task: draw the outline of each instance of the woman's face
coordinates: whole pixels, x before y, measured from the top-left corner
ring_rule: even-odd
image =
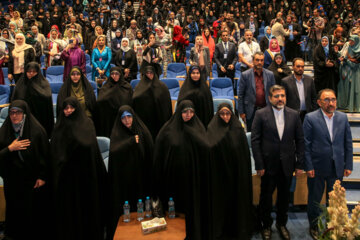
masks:
[[[68,104],[65,108],[64,111],[64,115],[67,117],[71,115],[75,110],[75,108],[71,105]]]
[[[322,38],[321,43],[323,47],[326,47],[328,44],[328,39],[326,38]]]
[[[19,45],[22,45],[24,42],[24,38],[19,36],[17,36],[15,40],[17,41],[15,42]]]
[[[15,25],[13,24],[11,24],[9,25],[11,30],[14,30],[15,29]]]
[[[275,57],[275,61],[277,65],[280,65],[282,62],[282,58],[281,57],[277,57],[276,59]]]
[[[117,27],[117,21],[116,20],[112,22],[112,27],[115,28]]]
[[[96,22],[94,21],[93,22],[92,20],[91,25],[93,28],[96,26]]]
[[[123,47],[127,47],[128,45],[128,41],[122,41],[122,45]]]
[[[203,40],[201,36],[197,36],[199,37],[196,37],[196,44],[200,46],[204,45],[203,44]]]
[[[119,81],[120,77],[120,73],[116,71],[112,72],[111,71],[111,76],[114,81],[117,82]]]
[[[149,37],[149,42],[155,42],[155,37],[152,33]]]
[[[52,31],[51,33],[51,37],[54,39],[56,39],[58,34],[57,33],[56,31]]]
[[[272,41],[271,45],[273,49],[276,49],[278,45],[277,41]]]
[[[226,107],[224,107],[220,109],[219,114],[221,118],[225,123],[229,123],[232,114],[230,109]]]
[[[190,109],[184,112],[182,112],[182,118],[184,122],[187,122],[191,120],[194,115],[194,111]]]
[[[141,32],[137,32],[136,34],[137,38],[141,39],[143,37]]]
[[[210,32],[207,28],[204,33],[207,38],[210,34]]]
[[[269,28],[271,27],[267,28],[266,32],[269,36],[271,33],[271,28]]]
[[[28,79],[31,79],[37,75],[39,73],[34,69],[29,69],[26,73]]]
[[[102,28],[97,28],[96,31],[98,35],[102,35],[103,31],[102,32]]]
[[[4,30],[2,36],[7,39],[9,39],[9,32],[5,30],[5,32]]]
[[[23,111],[15,110],[11,109],[9,112],[10,119],[13,125],[14,124],[19,124],[23,119],[24,115]]]
[[[79,82],[81,77],[81,73],[77,71],[73,71],[71,74],[71,79],[73,83],[77,83]]]
[[[200,77],[200,73],[198,69],[195,69],[192,71],[190,76],[193,81],[199,81]]]
[[[133,121],[133,117],[131,116],[125,116],[122,118],[121,119],[122,124],[128,128],[131,128]]]
[[[146,73],[146,77],[150,79],[151,80],[153,80],[154,76],[154,73],[151,71],[147,71]]]
[[[105,44],[105,39],[102,37],[101,36],[98,40],[99,47],[100,46],[104,46]]]

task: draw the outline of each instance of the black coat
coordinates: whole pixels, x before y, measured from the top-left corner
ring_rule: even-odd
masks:
[[[132,80],[137,78],[138,67],[137,63],[136,54],[134,50],[132,49],[128,50],[124,55],[125,64],[123,66],[122,63],[123,55],[123,51],[121,48],[117,53],[115,57],[115,65],[121,68],[124,75],[124,69],[128,68],[130,69],[130,73],[127,79],[125,77],[126,81],[130,82]]]
[[[284,121],[285,123],[283,135],[281,141],[277,129],[274,113],[271,105],[266,107],[255,112],[255,117],[252,124],[251,141],[256,170],[265,170],[268,174],[273,175],[278,174],[282,172],[285,176],[292,176],[295,169],[303,169],[304,155],[304,138],[301,120],[299,114],[294,110],[287,107],[284,108]]]
[[[281,85],[285,87],[287,99],[286,106],[293,109],[297,111],[300,111],[300,100],[298,91],[296,83],[297,80],[295,79],[294,75],[289,75],[291,76],[286,77],[281,81]],[[313,111],[317,109],[317,96],[314,82],[311,77],[307,76],[308,75],[303,75],[304,89],[305,101],[306,107],[306,111],[309,112]]]

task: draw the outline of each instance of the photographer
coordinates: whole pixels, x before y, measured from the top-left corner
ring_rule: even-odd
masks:
[[[309,39],[307,45],[306,43],[306,48],[308,48],[309,49],[308,60],[312,62],[313,50],[320,42],[325,25],[325,23],[323,18],[319,16],[319,13],[317,9],[313,9],[313,16],[308,20],[306,26],[309,29],[307,30]]]

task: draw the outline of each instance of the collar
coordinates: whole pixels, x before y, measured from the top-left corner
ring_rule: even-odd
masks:
[[[333,120],[331,119],[333,119],[335,115],[335,111],[330,119],[329,117],[328,117],[325,112],[321,109],[320,109],[325,119]]]
[[[284,113],[284,109],[285,107],[279,110],[272,106],[272,107],[274,114],[279,115],[283,114]]]
[[[296,78],[295,74],[293,74],[295,81],[298,82],[297,78]],[[302,75],[301,80],[302,83],[304,79],[304,75]]]
[[[263,70],[262,68],[260,73],[259,73],[254,69],[256,68],[253,68],[254,74],[255,74],[259,76],[261,76],[263,72]]]

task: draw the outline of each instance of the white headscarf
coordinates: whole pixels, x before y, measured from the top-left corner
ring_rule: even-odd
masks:
[[[130,50],[130,45],[129,47],[130,43],[129,39],[125,37],[126,38],[122,38],[121,43],[121,48],[123,52],[126,52]],[[128,46],[127,47],[123,47],[122,43],[124,42],[122,41],[127,41],[128,42]]]

